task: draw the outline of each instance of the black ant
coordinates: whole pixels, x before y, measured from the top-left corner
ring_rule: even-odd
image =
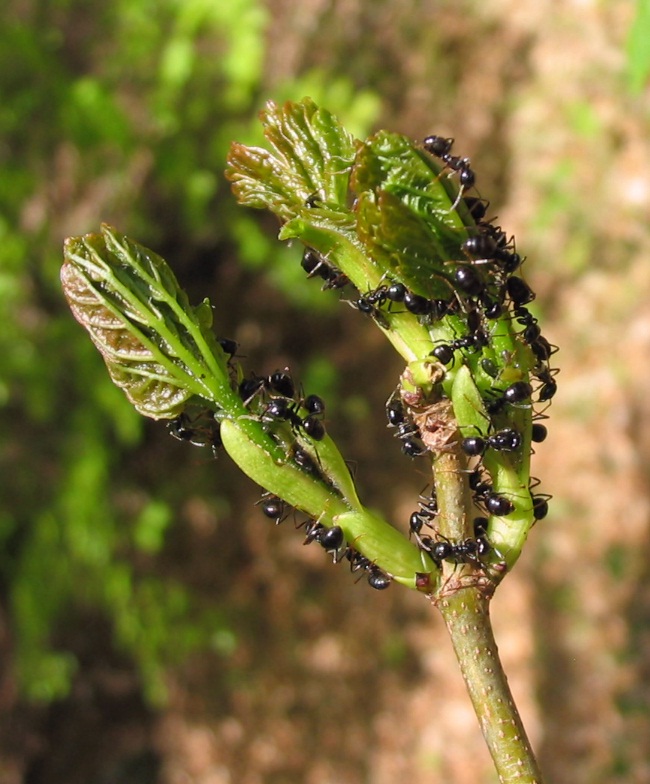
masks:
[[[405,286],[399,282],[395,282],[386,288],[386,298],[392,302],[396,302],[399,303],[403,302],[408,292]]]
[[[497,243],[493,237],[486,233],[482,233],[470,237],[461,245],[461,249],[466,255],[475,260],[492,260],[497,250]]]
[[[483,501],[487,510],[493,515],[500,517],[506,516],[510,514],[514,511],[514,504],[507,498],[494,493],[489,493],[484,497]]]
[[[446,156],[449,156],[451,150],[454,143],[454,138],[446,138],[436,135],[432,135],[425,138],[422,143],[423,148],[428,152],[444,161]]]
[[[406,290],[403,301],[407,310],[414,315],[424,317],[433,315],[436,307],[433,301],[422,296]]]
[[[367,570],[368,576],[367,578],[369,586],[376,590],[385,590],[390,586],[391,580],[390,575],[375,565],[371,565]]]
[[[325,281],[323,288],[328,289],[342,288],[349,283],[348,277],[314,250],[307,248],[304,253],[301,262],[301,266],[310,278],[316,275]]]
[[[531,436],[531,441],[536,443],[540,443],[546,440],[548,433],[546,426],[540,423],[533,423],[532,427]]]
[[[507,274],[512,274],[521,266],[524,260],[522,258],[518,253],[510,251],[506,249],[498,249],[495,257],[503,271]]]
[[[479,225],[483,231],[482,236],[487,239],[478,242],[475,251],[481,250],[485,250],[486,258],[497,263],[501,270],[507,274],[512,274],[520,267],[523,261],[520,255],[516,253],[514,243],[514,237],[508,238],[506,234],[501,228],[489,223],[483,223]],[[472,253],[472,245],[466,252]]]
[[[394,436],[402,441],[402,449],[403,453],[410,457],[417,457],[426,454],[427,448],[420,437],[420,431],[416,424],[407,420],[406,411],[401,400],[393,393],[386,404],[386,413],[389,425],[387,426],[396,428]]]
[[[270,392],[275,392],[280,395],[287,398],[293,398],[295,394],[295,386],[292,378],[286,371],[276,371],[267,378],[266,385]]]
[[[532,492],[542,483],[539,479],[531,476],[529,483],[529,489],[532,505],[532,511],[535,522],[543,519],[547,516],[549,509],[549,502],[552,498],[551,495],[543,493],[536,493]]]
[[[348,547],[345,553],[345,558],[350,562],[350,570],[352,573],[369,568],[373,564],[370,560],[352,547]]]
[[[294,444],[291,451],[291,456],[298,467],[307,473],[326,481],[321,472],[319,467],[313,457],[304,449],[298,445]]]
[[[389,427],[396,427],[405,422],[406,414],[402,401],[393,394],[386,403],[385,409]]]
[[[434,519],[438,514],[439,510],[437,497],[434,489],[429,496],[421,494],[419,498],[420,514],[429,520]]]
[[[325,405],[322,399],[316,395],[310,395],[304,398],[295,399],[296,391],[293,380],[287,372],[278,370],[267,377],[258,376],[253,374],[251,378],[243,380],[239,386],[239,393],[246,405],[257,395],[264,390],[272,397],[266,405],[261,416],[263,422],[271,423],[277,420],[284,420],[289,422],[294,430],[300,430],[315,440],[320,441],[325,437],[325,429],[323,423],[316,417],[325,411]],[[297,410],[304,407],[308,413],[304,418],[299,415]]]
[[[485,331],[481,325],[481,315],[478,310],[472,310],[467,315],[467,324],[469,333],[463,337],[457,338],[447,343],[441,343],[432,350],[429,355],[435,357],[441,364],[446,365],[450,364],[454,359],[454,353],[458,350],[466,349],[472,351],[476,351],[489,344],[489,338]]]
[[[485,537],[487,533],[489,520],[485,517],[480,516],[473,519],[473,526],[474,534],[475,538]]]
[[[450,156],[445,159],[445,161],[452,170],[459,172],[459,183],[464,188],[470,188],[474,186],[476,182],[476,176],[474,172],[470,167],[470,159],[466,157]]]
[[[477,350],[485,345],[486,336],[482,331],[478,331],[474,334],[471,334],[464,337],[453,340],[448,343],[444,343],[437,346],[430,352],[430,356],[435,357],[441,364],[446,365],[450,364],[454,359],[455,352],[460,349]]]
[[[350,304],[357,309],[362,312],[373,317],[381,327],[387,329],[389,326],[389,322],[379,308],[387,299],[386,287],[379,287],[379,288],[366,294],[361,296],[356,300],[352,301]]]
[[[536,521],[542,520],[547,516],[549,509],[549,501],[551,497],[550,495],[542,494],[531,495],[533,510],[533,516]]]
[[[500,227],[496,227],[489,223],[478,224],[482,232],[467,239],[461,246],[461,250],[471,258],[478,262],[495,262],[504,273],[511,274],[517,270],[522,263],[522,259],[514,250],[514,237],[509,238]],[[514,283],[515,289],[518,284]]]
[[[519,335],[523,336],[525,342],[531,345],[541,337],[541,330],[538,324],[538,320],[522,305],[518,305],[514,310],[514,316],[517,322],[525,328]],[[509,279],[514,280],[515,278]]]
[[[514,505],[509,499],[494,492],[493,487],[490,483],[484,480],[480,468],[470,473],[469,482],[470,488],[473,492],[474,502],[479,506],[483,506],[492,514],[496,516],[506,516],[514,510]]]
[[[241,381],[238,388],[239,394],[246,405],[258,394],[264,390],[271,394],[275,394],[287,398],[293,398],[295,395],[295,386],[292,378],[287,372],[277,370],[269,376],[260,376],[252,373],[250,377]]]
[[[261,506],[262,513],[267,517],[272,520],[278,525],[285,520],[287,515],[286,508],[286,503],[279,497],[270,493],[265,493],[260,501],[258,502]]]
[[[248,405],[251,401],[259,392],[265,388],[266,384],[266,378],[252,374],[250,378],[243,379],[239,384],[238,389],[239,396],[243,400],[244,405]]]
[[[414,512],[410,515],[409,522],[409,537],[414,536],[419,541],[420,534],[424,525],[429,525],[429,520],[418,512]]]
[[[167,425],[168,432],[175,438],[189,443],[196,446],[210,446],[216,458],[218,448],[222,446],[219,423],[214,417],[214,412],[204,410],[193,418],[186,412],[182,412],[179,416],[172,420]]]
[[[476,267],[469,265],[463,265],[456,268],[454,274],[454,280],[457,286],[467,295],[471,297],[477,297],[481,295],[485,292],[485,285]]]
[[[444,559],[455,564],[468,563],[480,564],[482,559],[491,552],[491,547],[486,537],[479,535],[476,539],[468,538],[456,543],[445,540],[434,540],[429,537],[425,538],[424,549],[429,552],[433,560],[440,569]]]
[[[293,398],[295,394],[295,388],[294,383],[290,375],[284,371],[276,371],[267,377],[251,374],[251,377],[241,381],[238,388],[239,394],[245,405],[248,405],[254,397],[264,390],[272,394],[274,393],[286,398]]]
[[[530,343],[530,347],[539,362],[548,362],[551,356],[559,350],[557,346],[552,345],[547,339],[540,335],[538,338]]]
[[[326,552],[333,554],[334,562],[338,562],[343,556],[342,549],[345,545],[345,541],[343,529],[339,526],[335,526],[327,527],[317,521],[311,521],[307,524],[306,531],[306,537],[303,544],[308,544],[313,541],[318,542]]]
[[[476,177],[474,172],[470,167],[470,158],[451,155],[451,150],[454,142],[454,138],[447,138],[433,135],[425,138],[422,143],[423,148],[428,152],[441,160],[451,169],[459,174],[459,182],[461,186],[461,190],[473,187],[476,181]]]
[[[542,382],[542,386],[538,389],[538,402],[545,402],[551,400],[557,392],[557,383],[553,376],[559,371],[546,368],[535,374],[538,380]]]
[[[217,341],[224,352],[232,358],[236,353],[240,345],[235,340],[228,338],[218,338]]]
[[[476,223],[480,224],[486,214],[489,207],[489,201],[476,197],[464,197],[463,200],[470,214]]]
[[[476,493],[481,494],[487,490],[491,490],[491,486],[484,478],[484,473],[480,465],[468,473],[468,482],[470,489]]]
[[[430,352],[430,356],[432,356],[440,362],[441,364],[446,365],[450,364],[455,358],[455,352],[457,349],[465,347],[464,344],[465,339],[460,339],[457,341],[455,340],[447,344],[441,344],[437,346]]]
[[[536,296],[528,284],[522,278],[515,276],[510,276],[506,282],[506,290],[511,300],[515,306],[523,306],[533,301]]]
[[[521,448],[523,440],[521,434],[513,428],[508,427],[498,431],[491,435],[485,436],[472,436],[461,439],[461,449],[469,456],[481,456],[490,448],[496,451],[503,452],[514,452]]]
[[[230,338],[217,338],[217,341],[227,358],[227,366],[229,370],[233,375],[236,374],[236,368],[233,361],[234,357],[238,351],[239,345],[236,341]]]
[[[368,313],[369,307],[380,306],[384,304],[388,298],[386,286],[379,286],[379,287],[366,293],[353,303],[359,309]]]
[[[414,423],[406,421],[396,427],[395,437],[402,441],[402,452],[410,457],[417,457],[426,454],[428,450],[424,443],[419,436],[420,432],[418,426]]]
[[[499,298],[493,299],[486,295],[481,296],[479,300],[483,308],[483,314],[487,320],[494,320],[500,317],[503,312],[504,306],[502,294],[499,292]]]
[[[412,513],[409,519],[409,537],[414,536],[418,542],[421,542],[420,536],[423,526],[433,527],[432,522],[437,516],[439,511],[436,496],[433,494],[429,496],[420,496],[419,506],[420,510]]]
[[[504,390],[493,389],[490,391],[498,396],[485,402],[487,411],[491,414],[499,413],[506,405],[511,405],[516,406],[521,405],[532,396],[533,392],[532,386],[527,381],[517,381],[510,385]]]
[[[297,409],[301,406],[301,401],[293,401],[284,397],[272,398],[265,408],[261,418],[263,422],[273,422],[277,420],[288,421],[294,430],[303,432],[315,441],[321,441],[325,436],[325,428],[321,420],[317,419],[314,415],[310,413],[303,418],[297,413]]]
[[[403,303],[407,311],[422,318],[420,320],[438,319],[445,315],[449,311],[451,306],[450,302],[443,300],[430,300],[425,297],[410,291],[401,283],[397,282],[385,287],[385,298],[391,303]]]
[[[394,283],[384,289],[385,298],[394,303],[403,303],[406,309],[414,315],[421,316],[427,316],[434,313],[436,306],[433,301],[408,290],[402,283]]]
[[[345,556],[350,563],[350,569],[353,573],[360,570],[364,570],[367,574],[367,579],[370,586],[377,590],[383,590],[389,587],[391,580],[390,575],[381,569],[369,559],[351,547],[347,547]]]
[[[394,283],[388,286],[380,286],[375,290],[361,296],[351,303],[354,307],[371,316],[384,328],[388,328],[388,322],[384,314],[378,309],[388,301],[389,305],[393,303],[401,303],[411,314],[424,318],[440,316],[438,302],[409,291],[402,283]]]

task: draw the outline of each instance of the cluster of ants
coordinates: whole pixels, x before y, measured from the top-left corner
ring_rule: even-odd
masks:
[[[433,528],[435,519],[438,514],[438,504],[434,490],[428,496],[420,495],[418,510],[412,513],[409,520],[409,536],[414,537],[420,548],[428,553],[439,569],[445,559],[457,564],[472,562],[477,563],[492,550],[486,536],[488,521],[486,517],[476,517],[473,522],[474,538],[469,538],[456,543],[422,534],[423,526]]]
[[[237,383],[238,394],[254,419],[258,419],[267,430],[275,433],[279,425],[286,423],[293,434],[303,435],[316,442],[322,441],[326,433],[322,417],[325,411],[325,402],[316,394],[304,396],[297,390],[293,380],[287,371],[278,370],[268,376],[253,374]],[[172,436],[198,446],[210,446],[216,456],[218,448],[222,445],[219,422],[212,411],[201,409],[197,412],[190,408],[184,411],[167,426]],[[295,442],[291,447],[291,458],[302,470],[315,475],[320,475],[318,464],[308,451]],[[217,340],[228,359],[230,368],[236,373],[231,363],[238,349],[238,344],[230,338],[221,338]]]
[[[454,208],[462,204],[474,223],[470,236],[459,244],[459,257],[445,274],[453,292],[448,299],[429,299],[408,289],[402,282],[387,280],[375,289],[364,293],[358,291],[349,304],[370,316],[382,327],[389,328],[387,316],[396,305],[416,316],[421,323],[430,325],[447,315],[461,315],[467,327],[466,334],[435,346],[429,355],[445,368],[453,366],[459,356],[473,354],[485,375],[496,382],[500,372],[493,359],[481,355],[483,348],[490,345],[490,323],[505,314],[521,328],[516,339],[528,346],[535,360],[530,374],[537,382],[536,386],[524,380],[514,381],[504,388],[497,384],[488,390],[484,400],[485,409],[491,418],[517,407],[531,408],[534,402],[547,403],[557,391],[556,372],[549,363],[557,348],[542,336],[537,320],[527,307],[536,297],[531,288],[517,273],[523,262],[511,238],[491,219],[486,219],[489,203],[482,198],[465,195],[477,183],[469,159],[452,154],[453,139],[430,135],[420,144],[423,150],[441,161],[450,175],[457,174],[460,187]],[[455,563],[479,562],[492,550],[487,538],[487,515],[506,516],[514,511],[511,499],[495,493],[481,459],[488,451],[517,452],[523,448],[523,435],[513,426],[493,426],[493,432],[460,438],[460,447],[469,459],[478,459],[469,474],[469,484],[475,504],[482,514],[474,519],[474,537],[456,543],[422,534],[425,525],[433,529],[438,510],[435,495],[420,498],[420,508],[410,516],[409,533],[438,566],[445,560]],[[427,454],[431,447],[424,443],[419,426],[399,396],[391,395],[386,406],[388,425],[393,428],[405,454],[411,457]],[[301,264],[309,277],[318,276],[324,281],[323,289],[342,289],[350,284],[348,278],[326,258],[311,249],[306,249]],[[538,480],[531,480],[530,486],[534,520],[539,521],[548,514],[548,495],[532,493]],[[531,441],[543,442],[548,430],[541,422],[532,425]]]
[[[271,434],[276,435],[284,422],[293,434],[319,442],[326,436],[322,417],[326,409],[322,398],[313,394],[305,396],[297,387],[287,370],[278,370],[268,376],[251,375],[238,382],[238,393],[244,404]],[[335,562],[347,560],[353,573],[361,572],[366,574],[369,585],[377,590],[389,588],[391,576],[347,543],[342,528],[336,525],[329,527],[314,519],[308,519],[296,524],[296,529],[305,528],[305,544],[316,542],[332,555]],[[183,413],[168,424],[169,433],[176,438],[198,446],[210,446],[215,454],[221,445],[218,422],[212,412],[204,410],[195,413],[190,410]],[[288,456],[299,468],[329,484],[316,459],[294,439]],[[286,519],[291,508],[284,500],[270,493],[264,493],[259,504],[264,515],[278,524]],[[237,342],[222,337],[218,342],[231,361],[238,349]]]
[[[286,422],[294,436],[306,437],[318,443],[326,436],[322,419],[325,409],[324,400],[315,394],[305,395],[297,388],[287,370],[276,371],[267,377],[253,375],[239,383],[239,393],[246,407],[256,410],[256,417],[273,435],[277,435],[279,426]],[[387,589],[391,581],[390,576],[373,562],[347,543],[342,527],[335,525],[329,527],[317,520],[308,519],[296,524],[296,528],[305,530],[304,545],[315,542],[321,545],[325,551],[332,555],[334,562],[348,561],[352,572],[361,572],[366,574],[369,585],[378,590]],[[299,468],[327,483],[328,479],[321,470],[316,453],[316,459],[294,439],[288,455]],[[290,508],[287,503],[275,495],[265,493],[260,502],[263,514],[278,524],[287,518]]]
[[[292,432],[318,442],[326,436],[322,417],[326,409],[322,398],[313,394],[305,396],[297,389],[288,371],[278,370],[268,376],[251,375],[238,382],[238,393],[244,404],[271,434],[277,434],[277,428],[285,422]],[[328,527],[312,518],[296,524],[296,528],[304,528],[306,533],[304,544],[318,542],[337,562],[347,559],[352,572],[364,571],[371,587],[381,591],[390,585],[391,577],[358,551],[346,543],[341,526]],[[168,430],[172,436],[197,446],[210,446],[215,456],[222,443],[219,431],[219,423],[212,412],[201,408],[197,413],[187,409],[169,423]],[[289,452],[290,459],[302,470],[328,483],[328,479],[321,471],[317,460],[295,440]],[[291,507],[279,497],[265,492],[260,502],[262,513],[278,525],[285,520]],[[238,343],[228,338],[220,338],[219,343],[231,362],[238,349]]]
[[[304,545],[315,541],[328,553],[332,555],[335,563],[347,560],[353,573],[360,571],[366,574],[368,583],[371,587],[377,590],[383,590],[389,587],[391,580],[390,575],[381,569],[373,562],[351,546],[346,542],[343,529],[337,525],[328,527],[316,520],[310,519],[296,524],[296,528],[305,528],[305,535]],[[260,502],[261,509],[264,515],[278,524],[284,521],[288,515],[289,507],[283,500],[273,494],[264,494]]]
[[[450,154],[454,140],[431,135],[422,142],[422,150],[443,162],[443,170],[457,175],[460,187],[454,208],[462,202],[473,223],[469,237],[459,244],[460,257],[447,274],[451,293],[447,299],[429,299],[408,289],[402,282],[387,280],[371,292],[357,292],[349,304],[372,317],[382,327],[389,328],[387,314],[400,307],[417,317],[422,324],[430,325],[447,315],[461,315],[468,329],[465,335],[437,344],[429,354],[442,368],[452,367],[459,355],[464,358],[472,354],[487,378],[498,382],[499,371],[494,360],[481,354],[490,343],[490,323],[506,314],[521,328],[516,338],[529,347],[535,362],[530,374],[539,382],[535,389],[529,381],[517,380],[502,388],[495,384],[484,398],[485,409],[490,417],[508,413],[511,407],[527,407],[552,400],[557,386],[549,361],[557,349],[546,340],[528,306],[536,296],[527,283],[516,274],[523,261],[504,231],[486,218],[488,201],[465,194],[477,181],[468,159]],[[495,492],[481,458],[489,451],[516,453],[523,448],[523,437],[515,427],[491,425],[493,432],[460,438],[461,449],[474,466],[469,471],[469,486],[480,515],[473,520],[473,537],[451,543],[434,529],[438,508],[435,492],[420,497],[419,506],[409,519],[409,535],[439,568],[443,562],[481,564],[492,549],[487,537],[488,515],[505,516],[514,512],[512,500]],[[319,464],[316,448],[306,450],[300,443],[322,441],[326,433],[323,419],[325,404],[319,396],[302,394],[287,371],[277,371],[268,376],[253,375],[236,381],[239,394],[247,409],[273,436],[288,445],[288,456],[300,469],[328,482]],[[352,571],[365,573],[370,586],[381,591],[389,586],[392,577],[346,542],[343,530],[338,526],[328,527],[311,518],[295,526],[305,530],[305,545],[316,541],[338,562],[348,560]],[[395,393],[386,403],[386,416],[405,454],[414,458],[427,453],[431,447],[426,445],[410,409]],[[173,436],[215,450],[220,446],[219,425],[212,412],[200,412],[197,417],[186,411],[168,426]],[[321,278],[325,289],[342,290],[351,285],[347,276],[322,255],[309,247],[303,254],[301,265],[308,276]],[[289,506],[277,496],[265,493],[260,502],[263,514],[278,524],[288,517]],[[542,520],[548,512],[548,495],[531,493],[534,519]],[[235,341],[225,338],[218,340],[231,368],[238,347]],[[532,442],[542,442],[547,436],[546,426],[535,421],[532,428]],[[426,526],[435,536],[425,533]],[[438,395],[444,396],[438,383]]]

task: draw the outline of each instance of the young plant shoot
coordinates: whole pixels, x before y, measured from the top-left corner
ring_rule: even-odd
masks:
[[[226,174],[241,205],[272,211],[281,222],[280,239],[302,244],[305,284],[338,290],[340,299],[374,322],[406,363],[399,379],[387,380],[386,418],[407,459],[430,464],[432,489],[418,500],[409,521],[397,529],[360,498],[347,465],[324,425],[325,401],[305,392],[287,370],[261,376],[240,364],[236,342],[213,334],[210,302],[192,307],[167,264],[156,254],[104,224],[100,233],[67,239],[61,280],[72,310],[103,355],[112,378],[142,415],[167,420],[171,434],[192,444],[226,452],[262,489],[261,512],[279,524],[293,507],[308,518],[301,531],[307,542],[317,542],[337,562],[343,561],[380,591],[397,582],[424,594],[443,614],[484,734],[502,782],[541,782],[541,776],[501,669],[489,622],[489,600],[499,584],[515,565],[531,527],[548,513],[548,496],[540,493],[530,473],[531,444],[545,439],[547,428],[538,421],[557,388],[551,360],[556,348],[546,340],[528,306],[535,296],[521,274],[523,260],[507,232],[486,217],[489,205],[476,190],[476,176],[468,159],[453,153],[453,139],[430,135],[420,142],[382,130],[364,141],[354,139],[330,113],[306,99],[279,107],[271,102],[261,114],[267,148],[232,145]]]

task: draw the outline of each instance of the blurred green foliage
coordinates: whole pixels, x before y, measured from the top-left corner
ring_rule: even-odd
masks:
[[[0,394],[2,495],[0,572],[11,625],[16,676],[25,695],[44,702],[66,695],[78,663],[64,635],[90,612],[101,612],[112,624],[116,644],[136,661],[149,699],[164,699],[164,667],[200,645],[231,649],[232,633],[218,608],[201,609],[183,582],[156,573],[155,556],[162,551],[174,517],[170,499],[182,497],[183,488],[170,488],[169,478],[149,468],[145,481],[132,474],[144,444],[142,419],[110,381],[99,356],[65,306],[58,279],[63,235],[96,230],[101,219],[116,221],[154,246],[159,239],[213,247],[222,242],[238,249],[242,263],[257,269],[274,260],[273,281],[287,292],[293,292],[300,265],[277,263],[279,252],[294,257],[297,250],[279,250],[272,237],[261,230],[256,217],[236,208],[222,173],[231,140],[256,143],[263,85],[267,12],[261,0],[230,0],[226,4],[199,0],[122,0],[100,5],[73,0],[40,0],[28,5],[15,1],[6,8],[0,32],[0,307]],[[304,93],[333,108],[356,134],[363,136],[379,113],[379,100],[369,92],[358,94],[348,80],[313,71],[296,84],[274,86],[275,98],[300,98]],[[297,287],[295,299],[313,307],[315,287]],[[310,371],[331,384],[331,370],[321,364]]]
[[[628,83],[633,94],[640,94],[647,86],[650,73],[650,16],[650,0],[637,0],[635,18],[629,34],[627,43],[628,65]]]

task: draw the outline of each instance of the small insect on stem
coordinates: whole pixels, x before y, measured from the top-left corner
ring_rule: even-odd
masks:
[[[169,422],[167,426],[168,432],[176,439],[201,447],[210,446],[216,459],[218,450],[222,445],[219,422],[215,418],[214,412],[207,410],[201,410],[194,416],[187,412],[183,412],[177,417]]]
[[[467,538],[459,542],[454,543],[445,539],[434,539],[430,537],[424,537],[421,547],[428,552],[435,563],[440,568],[444,560],[457,564],[470,563],[481,564],[486,556],[490,553],[492,549],[485,535],[474,538]]]

